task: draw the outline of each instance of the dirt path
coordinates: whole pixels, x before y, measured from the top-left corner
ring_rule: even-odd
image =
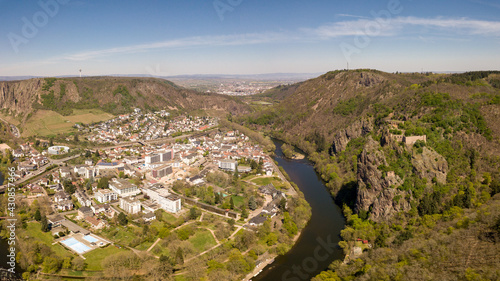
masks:
[[[151,251],[157,244],[160,240],[161,242],[161,238],[157,238],[157,240],[145,251],[147,252]]]

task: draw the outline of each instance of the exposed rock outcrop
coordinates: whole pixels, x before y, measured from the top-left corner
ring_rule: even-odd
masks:
[[[373,130],[373,119],[369,119],[357,120],[346,129],[341,130],[334,136],[333,143],[330,149],[330,154],[336,154],[341,152],[345,150],[350,140],[360,137],[364,136],[369,133]]]
[[[429,186],[434,178],[440,183],[445,184],[448,170],[448,164],[445,158],[437,152],[426,147],[423,147],[422,154],[414,153],[412,157],[413,172],[421,178],[426,178]]]
[[[406,211],[410,209],[410,204],[405,198],[407,193],[395,188],[403,183],[402,179],[393,172],[388,172],[386,176],[377,168],[381,165],[387,166],[387,162],[384,153],[379,150],[380,145],[370,137],[358,159],[358,172],[357,176],[358,188],[357,196],[355,206],[355,211],[370,211],[370,218],[377,221],[387,218],[400,211]]]
[[[1,109],[8,109],[9,111],[17,114],[31,112],[33,102],[39,94],[41,88],[43,84],[42,79],[29,79],[31,80],[18,81],[4,82],[0,82],[0,103]]]

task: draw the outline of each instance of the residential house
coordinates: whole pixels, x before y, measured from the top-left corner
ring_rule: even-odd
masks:
[[[86,191],[80,190],[82,189],[77,189],[74,195],[75,195],[76,199],[77,199],[81,206],[90,207],[92,203],[91,202],[90,198],[88,196],[85,192]]]
[[[61,226],[62,222],[64,222],[66,219],[62,216],[58,214],[55,215],[47,217],[47,221],[49,225],[49,228],[55,228]]]
[[[82,207],[78,209],[78,217],[80,217],[82,219],[88,216],[93,216],[93,212],[91,208],[89,207]]]
[[[91,228],[97,230],[101,229],[107,226],[106,221],[99,219],[96,218],[92,216],[87,216],[86,218],[85,216],[85,221],[90,224]]]
[[[65,200],[61,200],[57,202],[55,206],[57,210],[62,211],[68,211],[73,209],[74,207],[72,200],[67,200],[67,199]]]
[[[60,174],[62,178],[67,178],[71,176],[71,172],[70,168],[66,167],[61,167],[59,170]]]
[[[58,191],[60,192],[56,192],[54,196],[54,201],[57,203],[66,200],[71,200],[71,196],[64,191]]]

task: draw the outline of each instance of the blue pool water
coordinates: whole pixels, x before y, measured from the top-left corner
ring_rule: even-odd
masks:
[[[90,250],[92,249],[88,247],[74,238],[70,238],[63,241],[61,241],[61,243],[79,254],[81,254]]]
[[[84,239],[91,243],[95,242],[94,243],[99,241],[99,240],[92,236],[88,235],[87,235],[83,237]]]

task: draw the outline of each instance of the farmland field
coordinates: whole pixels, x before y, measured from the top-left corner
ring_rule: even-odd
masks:
[[[72,127],[77,121],[85,124],[107,120],[113,117],[113,115],[104,112],[98,109],[90,109],[88,110],[73,110],[73,115],[69,116],[64,116],[53,111],[45,110],[38,110],[26,123],[21,125],[23,129],[22,135],[26,137],[34,135],[43,136],[54,135],[60,133],[69,133],[77,130]]]

